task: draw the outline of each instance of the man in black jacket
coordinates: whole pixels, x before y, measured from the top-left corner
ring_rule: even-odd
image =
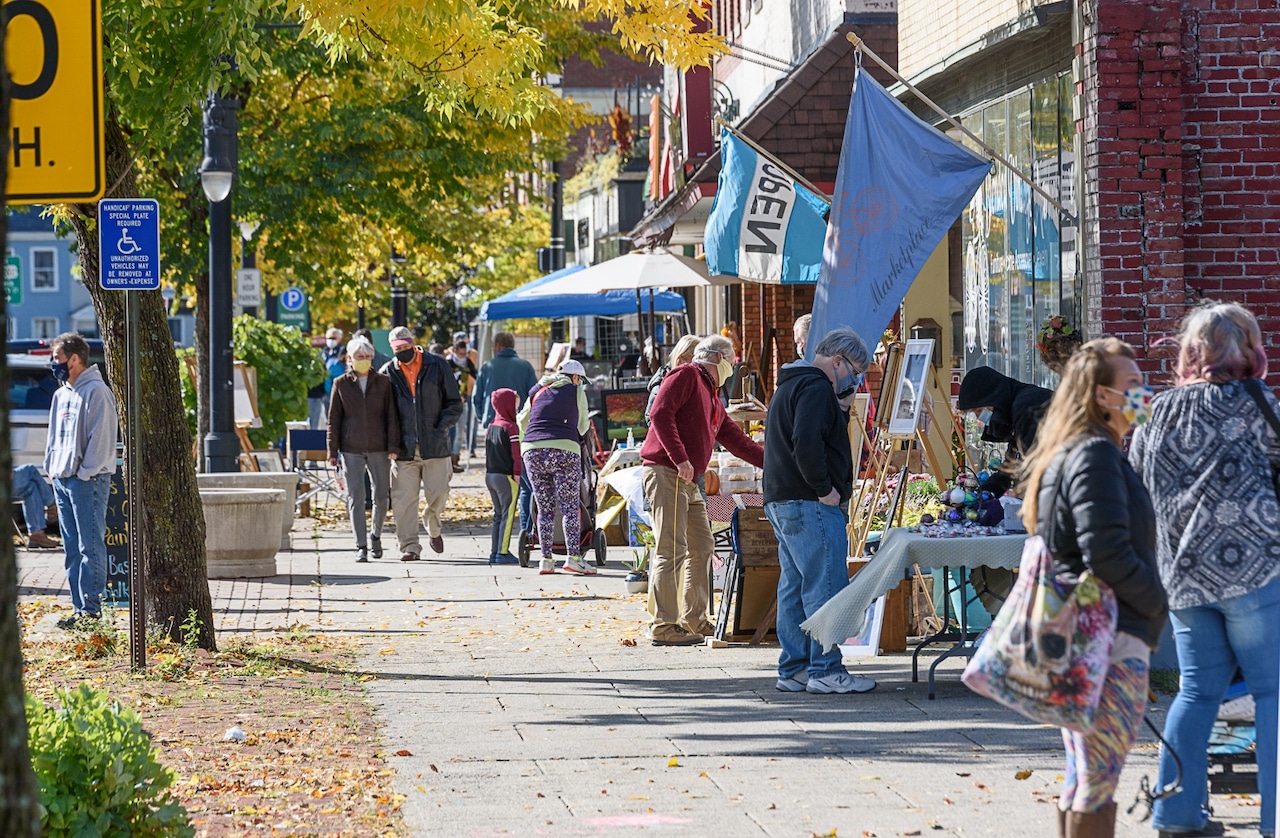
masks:
[[[801,630],[799,625],[848,584],[846,519],[840,507],[852,494],[852,458],[847,427],[848,419],[838,400],[852,395],[871,359],[864,341],[851,329],[844,327],[831,331],[817,344],[812,364],[801,359],[782,367],[767,417],[763,480],[764,510],[778,538],[780,567],[776,626],[781,649],[776,688],[788,692],[835,693],[865,692],[875,688],[875,680],[847,673],[838,648],[828,652]]]
[[[420,559],[421,547],[418,534],[418,510],[420,494],[425,495],[426,507],[422,513],[432,550],[437,553],[444,552],[440,516],[446,506],[450,479],[452,474],[449,429],[455,425],[463,411],[458,385],[446,361],[415,346],[412,332],[401,326],[390,330],[389,341],[395,356],[381,371],[390,378],[400,421],[402,443],[400,457],[392,464],[391,481],[392,512],[403,562]]]

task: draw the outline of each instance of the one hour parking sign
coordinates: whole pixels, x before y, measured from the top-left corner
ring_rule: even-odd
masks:
[[[160,286],[159,210],[156,199],[105,199],[99,202],[100,286],[107,290],[158,290]]]

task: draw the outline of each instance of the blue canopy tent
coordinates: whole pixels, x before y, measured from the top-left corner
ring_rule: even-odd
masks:
[[[479,316],[480,321],[489,321],[519,318],[553,318],[573,316],[616,316],[631,313],[639,308],[637,294],[631,291],[608,291],[590,294],[528,295],[527,291],[581,270],[582,266],[574,265],[542,277],[482,305]],[[682,312],[685,308],[684,297],[672,291],[650,291],[643,294],[646,302],[652,297],[651,309],[656,312]]]

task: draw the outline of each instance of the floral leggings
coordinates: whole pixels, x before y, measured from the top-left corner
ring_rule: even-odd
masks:
[[[561,513],[567,554],[571,557],[580,558],[581,528],[580,509],[582,475],[581,454],[554,448],[538,448],[524,451],[523,456],[525,471],[531,483],[537,508],[537,531],[540,550],[544,561],[552,558],[556,509]]]
[[[1136,740],[1147,701],[1148,679],[1148,664],[1140,659],[1131,658],[1112,662],[1104,683],[1093,732],[1087,735],[1063,728],[1062,734],[1066,752],[1065,780],[1059,801],[1059,809],[1083,813],[1096,812],[1111,801],[1128,753]]]

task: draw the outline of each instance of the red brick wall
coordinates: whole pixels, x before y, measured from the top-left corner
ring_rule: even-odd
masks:
[[[1173,335],[1188,306],[1205,297],[1244,302],[1263,320],[1263,334],[1274,333],[1280,324],[1280,82],[1280,8],[1260,9],[1257,0],[1223,5],[1204,0],[1142,4],[1119,0],[1084,0],[1093,12],[1093,67],[1087,93],[1096,112],[1096,132],[1087,172],[1096,207],[1090,266],[1090,332],[1118,336],[1136,345],[1149,372],[1170,371],[1172,352],[1152,349],[1158,339]],[[1271,346],[1272,362],[1280,369],[1280,346]]]

